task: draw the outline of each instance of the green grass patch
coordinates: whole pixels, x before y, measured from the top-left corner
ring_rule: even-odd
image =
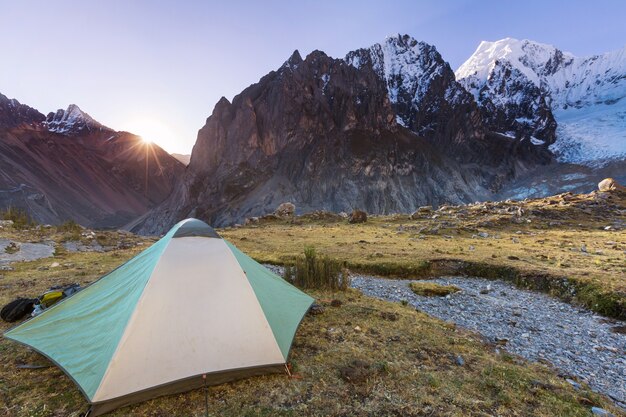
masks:
[[[415,281],[410,283],[409,287],[415,294],[423,296],[440,296],[438,297],[444,296],[455,293],[460,291],[460,289],[453,285],[443,285],[431,282]]]

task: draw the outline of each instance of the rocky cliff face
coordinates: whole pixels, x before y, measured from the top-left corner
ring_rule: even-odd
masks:
[[[176,180],[182,176],[185,167],[157,145],[147,145],[138,137],[126,132],[117,132],[100,124],[72,104],[66,112],[61,110],[47,118],[38,111],[0,95],[0,208],[18,207],[27,211],[32,218],[43,223],[59,223],[71,218],[85,225],[95,227],[118,227],[141,215],[165,199],[170,193]]]
[[[160,233],[182,218],[194,216],[220,226],[271,211],[282,201],[293,201],[301,211],[317,209],[344,211],[360,208],[376,213],[409,212],[421,205],[460,202],[487,198],[517,171],[533,163],[542,156],[505,137],[490,134],[472,97],[455,81],[453,72],[433,47],[404,36],[390,38],[383,44],[349,53],[345,59],[334,59],[319,51],[313,52],[303,60],[297,51],[276,71],[272,72],[234,98],[232,103],[222,97],[198,135],[189,166],[181,183],[165,202],[134,225],[134,230],[146,233]]]

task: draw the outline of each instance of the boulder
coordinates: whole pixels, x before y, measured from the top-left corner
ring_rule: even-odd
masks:
[[[274,214],[279,217],[292,217],[295,213],[295,208],[296,208],[294,204],[290,202],[286,202],[281,204],[280,204],[275,211]]]
[[[599,183],[598,186],[600,192],[612,192],[617,191],[622,192],[626,192],[626,187],[620,185],[617,181],[612,178],[606,178]]]
[[[9,227],[13,226],[14,222],[11,220],[0,220],[0,228]]]
[[[355,210],[350,214],[349,219],[349,223],[363,223],[367,221],[367,213],[361,210]]]

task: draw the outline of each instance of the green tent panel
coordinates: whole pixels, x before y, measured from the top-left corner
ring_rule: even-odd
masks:
[[[313,299],[268,270],[223,239],[207,224],[195,219],[187,219],[177,224],[158,242],[88,287],[33,318],[5,333],[5,337],[29,346],[51,359],[73,379],[92,405],[92,416],[98,415],[119,407],[159,396],[201,387],[204,383],[203,374],[210,385],[244,377],[283,370],[297,328]]]

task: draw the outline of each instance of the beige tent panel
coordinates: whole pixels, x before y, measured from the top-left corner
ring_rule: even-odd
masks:
[[[285,360],[256,297],[241,267],[222,239],[200,239],[192,237],[173,238],[165,250],[142,294],[101,383],[93,399],[94,403],[124,397],[171,383],[175,393],[176,381],[182,384],[181,390],[189,389],[189,383],[198,384],[199,378],[184,382],[192,377],[205,373],[229,379],[229,371],[249,369],[252,374],[254,369],[284,364]]]

